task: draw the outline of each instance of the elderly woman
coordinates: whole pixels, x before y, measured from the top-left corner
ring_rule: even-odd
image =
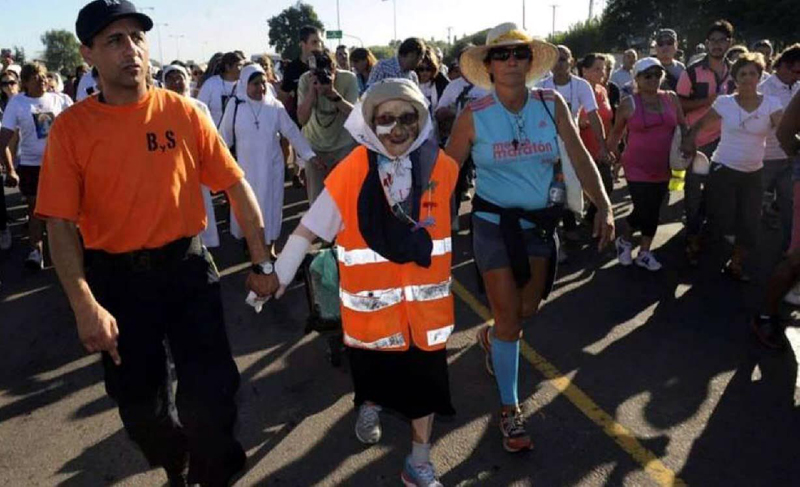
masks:
[[[294,276],[312,241],[319,237],[327,241],[337,240],[336,252],[339,263],[341,307],[344,343],[348,347],[358,415],[355,431],[359,440],[370,445],[379,441],[381,433],[378,411],[385,406],[411,419],[412,451],[405,463],[401,478],[406,486],[440,487],[429,454],[434,414],[454,415],[451,403],[445,345],[455,326],[451,281],[450,198],[457,179],[458,166],[430,140],[432,125],[424,97],[415,83],[404,79],[387,79],[371,86],[349,116],[346,127],[360,145],[332,171],[322,192],[289,239],[274,267],[280,284],[279,298]]]
[[[500,426],[503,446],[509,453],[532,449],[532,441],[525,428],[517,392],[521,328],[522,321],[534,315],[542,299],[546,298],[554,280],[557,249],[556,226],[564,208],[565,195],[557,137],[561,137],[585,192],[598,208],[594,230],[602,248],[613,238],[614,226],[611,206],[595,166],[579,136],[568,106],[556,91],[528,88],[552,68],[560,56],[558,49],[550,43],[535,39],[512,23],[504,23],[489,31],[485,46],[470,48],[461,55],[460,64],[464,76],[477,86],[489,90],[491,94],[466,106],[456,121],[446,151],[461,165],[471,154],[477,173],[472,225],[475,261],[482,275],[495,323],[494,328],[484,327],[478,331],[478,340],[485,351],[487,369],[496,379],[501,398]]]
[[[608,140],[609,151],[618,151],[619,144],[626,129],[628,134],[627,143],[621,160],[634,210],[628,217],[621,236],[616,239],[617,258],[622,266],[634,264],[650,271],[658,271],[662,266],[651,252],[651,245],[658,226],[661,206],[668,193],[668,186],[671,175],[669,160],[671,146],[676,127],[685,128],[685,120],[679,100],[674,92],[661,91],[660,86],[665,75],[665,70],[657,58],[648,57],[637,61],[633,68],[636,94],[623,100],[617,112],[614,127]],[[634,229],[641,232],[640,249],[634,262],[632,255],[632,236]]]
[[[761,94],[757,89],[765,64],[761,53],[743,53],[731,67],[731,73],[736,85],[735,94],[718,97],[707,114],[695,123],[683,141],[683,152],[694,152],[696,135],[707,125],[722,121],[722,130],[720,142],[713,154],[707,189],[707,204],[713,236],[736,235],[731,256],[723,271],[733,279],[746,282],[750,280],[744,269],[746,255],[754,249],[758,239],[762,199],[762,171],[767,136],[779,125],[783,111],[779,99]]]
[[[279,136],[285,136],[304,159],[316,163],[316,155],[280,102],[274,97],[268,95],[266,74],[259,64],[251,64],[242,69],[237,87],[236,97],[226,108],[220,127],[221,135],[234,154],[257,198],[264,220],[265,241],[271,246],[280,235],[284,194],[284,176],[285,166]],[[242,229],[231,212],[231,234],[238,239],[243,238]]]

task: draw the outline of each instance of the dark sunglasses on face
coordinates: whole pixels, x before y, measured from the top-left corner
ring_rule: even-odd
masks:
[[[12,86],[17,85],[17,81],[13,80],[9,80],[7,81],[0,81],[0,86],[4,87],[7,86]]]
[[[385,126],[390,126],[398,123],[399,125],[408,126],[412,125],[418,122],[418,117],[416,112],[407,112],[397,116],[387,114],[376,116],[374,120],[376,125]]]
[[[494,61],[507,61],[512,56],[517,60],[532,60],[533,54],[530,48],[526,46],[521,46],[511,49],[492,49],[489,53],[489,58]]]
[[[667,39],[665,40],[661,40],[657,41],[657,46],[660,47],[666,46],[670,46],[674,45],[674,41],[671,39]]]
[[[641,77],[648,80],[653,79],[660,78],[662,72],[658,71],[644,71],[646,72],[640,74]]]

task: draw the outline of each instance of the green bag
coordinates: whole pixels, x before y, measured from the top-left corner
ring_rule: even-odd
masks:
[[[338,264],[333,249],[323,249],[314,257],[309,267],[312,283],[313,297],[314,301],[313,306],[319,311],[319,318],[326,320],[341,320],[341,315],[340,308]]]

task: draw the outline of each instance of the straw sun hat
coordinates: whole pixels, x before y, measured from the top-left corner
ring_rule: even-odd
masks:
[[[492,48],[522,45],[529,45],[533,53],[530,70],[527,75],[526,84],[531,85],[546,75],[558,61],[559,53],[555,45],[533,37],[514,23],[502,23],[491,29],[487,35],[486,45],[470,47],[460,56],[460,64],[462,75],[474,85],[489,91],[494,87],[484,63],[487,54]]]

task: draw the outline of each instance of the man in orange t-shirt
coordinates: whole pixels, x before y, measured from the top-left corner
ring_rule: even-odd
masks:
[[[165,467],[171,485],[226,485],[245,466],[245,453],[232,433],[237,411],[234,398],[240,379],[226,336],[218,274],[211,257],[197,236],[207,224],[200,184],[226,193],[247,237],[253,268],[246,286],[262,297],[275,291],[268,276],[273,270],[264,241],[263,222],[254,194],[210,121],[182,96],[146,86],[149,53],[145,34],[154,23],[126,0],[95,0],[80,10],[76,27],[83,57],[98,69],[102,93],[75,105],[53,124],[43,160],[36,214],[46,220],[53,261],[76,318],[79,337],[89,352],[102,352],[106,389],[118,405],[121,418],[130,438],[138,444],[151,465]],[[168,339],[180,384],[176,399],[180,425],[169,416],[168,378],[163,340]],[[78,227],[86,250],[81,249]]]

